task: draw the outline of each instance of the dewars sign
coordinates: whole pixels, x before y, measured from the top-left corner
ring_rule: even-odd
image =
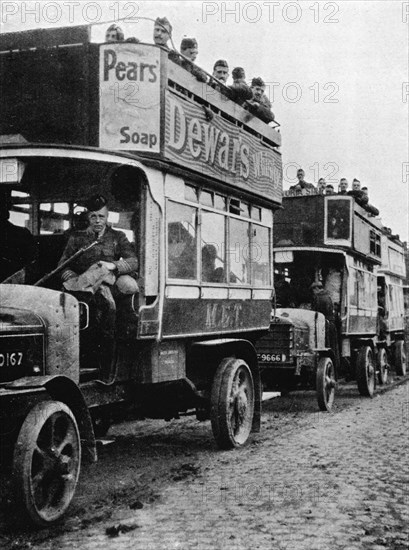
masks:
[[[100,49],[99,71],[100,81],[99,147],[117,150],[129,150],[143,152],[159,153],[160,149],[160,50],[144,45],[120,43],[103,45]]]
[[[164,154],[167,159],[179,164],[221,180],[234,186],[260,195],[280,203],[282,199],[282,175],[281,158],[279,154],[266,146],[256,137],[242,131],[239,127],[232,124],[220,116],[215,114],[211,120],[207,120],[203,109],[199,106],[179,98],[167,91],[166,95],[165,136],[165,149]]]

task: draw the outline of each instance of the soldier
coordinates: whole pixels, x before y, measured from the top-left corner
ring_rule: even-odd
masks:
[[[132,245],[128,240],[123,232],[113,229],[108,223],[108,209],[106,199],[102,196],[95,196],[89,200],[87,205],[89,224],[87,229],[73,233],[70,237],[60,260],[59,265],[71,257],[80,249],[97,241],[95,246],[78,257],[62,271],[61,276],[64,288],[70,292],[90,293],[95,295],[96,315],[102,337],[101,348],[101,361],[104,378],[109,377],[113,354],[116,318],[116,307],[114,296],[120,296],[134,294],[139,291],[136,279],[130,275],[135,275],[138,265],[137,259]]]
[[[1,192],[0,198],[0,282],[6,280],[7,278],[23,269],[33,265],[37,257],[37,251],[34,239],[29,230],[23,227],[16,226],[9,221],[9,212],[11,205],[11,201],[10,194]],[[25,279],[26,273],[21,271],[21,276]]]
[[[317,190],[319,194],[325,194],[326,182],[325,178],[320,178],[318,181]]]
[[[243,105],[247,100],[252,99],[253,95],[252,89],[246,84],[245,79],[245,73],[244,69],[240,67],[235,67],[232,72],[233,84],[228,87],[231,91],[231,99],[240,105]]]
[[[326,321],[326,336],[327,344],[333,350],[335,357],[335,365],[337,371],[339,364],[338,340],[336,327],[334,306],[332,300],[328,291],[324,289],[321,282],[315,282],[310,286],[313,296],[311,306],[312,310],[322,313],[325,317]]]
[[[356,201],[360,206],[365,207],[368,202],[368,199],[362,191],[361,188],[361,182],[357,179],[355,177],[352,183],[352,190],[347,193],[348,195],[353,196]]]
[[[369,203],[369,199],[368,188],[363,186],[361,190],[363,195],[363,200],[367,202],[364,204],[364,208],[373,216],[378,216],[379,214],[379,210],[375,207]]]
[[[305,173],[303,169],[301,168],[297,170],[297,179],[299,180],[297,184],[290,187],[290,191],[293,192],[298,195],[303,195],[310,194],[314,192],[315,192],[315,187],[314,185],[310,183],[305,181],[304,176],[305,178]]]
[[[121,27],[115,24],[113,24],[108,27],[105,37],[105,42],[110,43],[116,42],[120,42],[124,41],[124,35],[123,31]]]
[[[340,181],[338,190],[338,194],[345,195],[347,194],[348,190],[348,180],[345,178],[341,178]]]
[[[183,67],[183,68],[187,70],[201,82],[207,82],[207,77],[206,73],[194,64],[198,54],[198,44],[196,38],[183,38],[180,47],[180,52],[189,60],[181,59],[176,53],[177,59],[174,57],[171,58]],[[170,59],[172,54],[169,54]]]
[[[332,184],[327,184],[325,188],[325,195],[331,195],[335,194],[334,187]]]
[[[252,99],[248,100],[245,104],[245,108],[260,119],[267,124],[270,122],[274,121],[274,114],[271,108],[271,103],[265,93],[265,84],[261,77],[256,77],[252,79],[251,88],[253,95]]]
[[[163,47],[169,50],[168,41],[170,39],[172,32],[172,26],[169,21],[166,17],[158,17],[155,22],[153,33],[153,39],[155,44],[159,46]]]
[[[227,61],[226,61],[222,59],[216,61],[213,68],[213,72],[212,76],[223,83],[226,84],[227,80],[229,76],[229,67]]]

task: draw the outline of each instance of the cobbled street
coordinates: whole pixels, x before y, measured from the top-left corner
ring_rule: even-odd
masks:
[[[354,384],[342,385],[338,392],[333,414],[318,413],[314,392],[299,392],[264,402],[261,432],[244,449],[222,452],[217,450],[213,442],[208,423],[197,423],[192,417],[173,422],[151,421],[122,424],[111,429],[108,438],[114,441],[101,449],[99,464],[84,467],[77,495],[65,521],[53,530],[30,533],[11,527],[3,529],[0,542],[3,548],[69,549],[96,550],[107,548],[121,550],[223,549],[324,550],[403,550],[409,548],[409,484],[408,469],[409,383],[403,384],[370,399],[360,398]]]

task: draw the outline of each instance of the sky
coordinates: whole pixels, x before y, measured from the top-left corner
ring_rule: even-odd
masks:
[[[351,182],[354,176],[369,188],[370,202],[379,208],[383,223],[408,242],[409,180],[409,2],[396,0],[288,1],[208,1],[126,2],[110,0],[102,2],[76,0],[37,2],[3,0],[0,6],[0,32],[74,24],[101,23],[94,27],[94,39],[102,41],[108,21],[131,16],[153,18],[165,15],[173,24],[173,42],[178,49],[183,36],[196,37],[199,45],[198,64],[211,73],[215,59],[226,58],[231,69],[237,66],[244,67],[248,82],[256,75],[264,79],[277,121],[281,124],[284,189],[295,183],[296,167],[304,167],[307,181],[316,183],[321,176],[337,186],[340,178],[345,177]],[[144,19],[121,22],[126,37],[133,36],[151,42],[152,22]]]

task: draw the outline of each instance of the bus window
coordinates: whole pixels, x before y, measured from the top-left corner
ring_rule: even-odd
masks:
[[[225,282],[225,262],[224,258],[225,242],[225,216],[219,214],[203,211],[202,213],[201,236],[201,244],[202,248],[201,252],[202,278],[202,282]]]
[[[270,285],[270,230],[266,227],[264,227],[253,225],[252,230],[252,242],[251,246],[252,256],[252,284],[255,286],[266,286]]]
[[[188,185],[186,185],[185,188],[185,199],[192,202],[198,202],[198,198],[197,194],[198,192],[196,188]]]
[[[239,284],[248,284],[250,275],[249,270],[250,257],[249,234],[249,223],[231,217],[230,221],[229,244],[229,253],[230,267],[229,282]]]
[[[40,231],[40,235],[61,234],[68,230],[70,225],[69,222],[69,204],[64,202],[60,202],[56,203],[41,203],[39,209]]]
[[[352,268],[351,267],[350,274],[350,304],[353,306],[358,306],[358,273],[356,269]]]
[[[216,209],[225,211],[226,209],[226,205],[227,201],[226,197],[216,194],[215,193],[214,200],[214,206]]]
[[[202,190],[200,194],[200,203],[205,206],[213,207],[213,195],[211,192],[205,191]]]
[[[197,280],[197,242],[196,227],[197,209],[186,205],[168,202],[167,207],[168,256],[167,261],[168,276],[171,278],[193,280]]]

